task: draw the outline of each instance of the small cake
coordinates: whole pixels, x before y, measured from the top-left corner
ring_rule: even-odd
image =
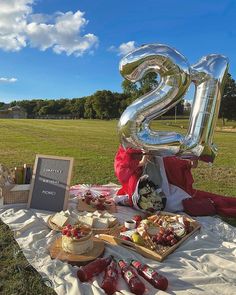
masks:
[[[74,254],[78,254],[78,255],[87,253],[88,252],[93,249],[93,238],[91,228],[87,226],[78,224],[78,225],[73,226],[69,224],[63,228],[62,233],[62,249],[66,252]]]
[[[104,203],[106,199],[107,198],[103,195],[99,195],[97,199],[101,202]]]
[[[109,210],[113,207],[114,203],[112,201],[106,200],[104,203],[105,208],[108,210]]]
[[[99,201],[95,198],[90,201],[90,205],[95,208],[96,208],[99,203]]]

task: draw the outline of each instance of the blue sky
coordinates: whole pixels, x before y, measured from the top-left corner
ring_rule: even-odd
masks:
[[[119,73],[119,62],[123,55],[130,50],[143,44],[154,43],[163,43],[174,47],[187,57],[191,65],[204,55],[215,53],[225,54],[230,60],[230,73],[236,79],[236,1],[232,0],[200,0],[196,1],[174,0],[165,1],[153,0],[121,0],[117,1],[97,0],[0,0],[0,101],[8,102],[13,100],[41,98],[69,98],[87,96],[98,90],[107,89],[114,91],[121,91],[122,78]]]

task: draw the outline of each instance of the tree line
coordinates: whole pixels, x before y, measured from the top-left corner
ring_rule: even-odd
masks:
[[[69,99],[39,99],[15,101],[11,102],[11,106],[17,105],[23,108],[27,113],[27,118],[51,117],[49,116],[60,117],[67,116],[71,118],[105,119],[110,119],[119,118],[127,106],[131,104],[137,98],[155,88],[158,83],[156,73],[148,73],[139,83],[133,83],[127,80],[122,81],[122,87],[123,91],[122,93],[114,92],[107,90],[101,90],[96,92],[92,95],[85,97]],[[236,120],[236,83],[229,73],[228,76],[222,99],[220,110],[220,117],[231,120]],[[181,100],[176,107],[168,111],[165,115],[167,116],[180,115],[184,115],[184,100]],[[4,103],[0,103],[0,108],[4,108]]]

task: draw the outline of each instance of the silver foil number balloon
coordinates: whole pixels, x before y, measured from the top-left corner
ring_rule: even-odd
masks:
[[[156,72],[160,77],[160,82],[157,87],[147,94],[144,95],[135,101],[123,112],[118,125],[118,131],[122,144],[127,147],[141,148],[148,151],[155,150],[160,154],[177,153],[181,142],[183,142],[183,136],[175,132],[163,132],[151,130],[149,126],[151,120],[162,115],[177,104],[181,99],[187,90],[191,82],[190,75],[190,67],[185,57],[177,51],[166,45],[154,44],[143,46],[125,56],[120,63],[120,72],[125,78],[133,82],[136,82],[149,72]]]
[[[200,61],[191,67],[191,78],[195,85],[195,94],[193,102],[192,109],[190,116],[190,122],[188,131],[184,141],[181,147],[181,153],[185,154],[192,153],[199,157],[203,160],[209,162],[213,162],[215,155],[217,151],[216,147],[212,142],[214,130],[217,122],[219,111],[222,94],[228,70],[228,59],[221,55],[212,54],[201,58]]]
[[[190,67],[185,57],[177,51],[169,46],[158,44],[149,44],[141,47],[130,53],[121,60],[120,65],[120,73],[127,79],[133,82],[136,82],[149,72],[154,71],[160,76],[160,83],[155,89],[136,100],[125,110],[120,119],[118,126],[118,131],[122,145],[126,147],[140,148],[149,152],[153,151],[162,156],[170,154],[176,154],[185,157],[198,157],[209,162],[213,161],[215,151],[212,141],[213,133],[218,115],[224,81],[227,74],[228,64],[228,60],[224,56],[218,55],[210,55],[203,58],[196,64]],[[183,97],[189,87],[192,80],[195,84],[196,90],[192,110],[190,117],[190,123],[188,131],[185,136],[175,132],[154,131],[149,128],[151,120],[160,116],[176,105]]]

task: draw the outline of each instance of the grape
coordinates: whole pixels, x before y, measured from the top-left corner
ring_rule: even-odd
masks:
[[[168,241],[171,241],[173,239],[170,235],[166,237],[167,242]]]

